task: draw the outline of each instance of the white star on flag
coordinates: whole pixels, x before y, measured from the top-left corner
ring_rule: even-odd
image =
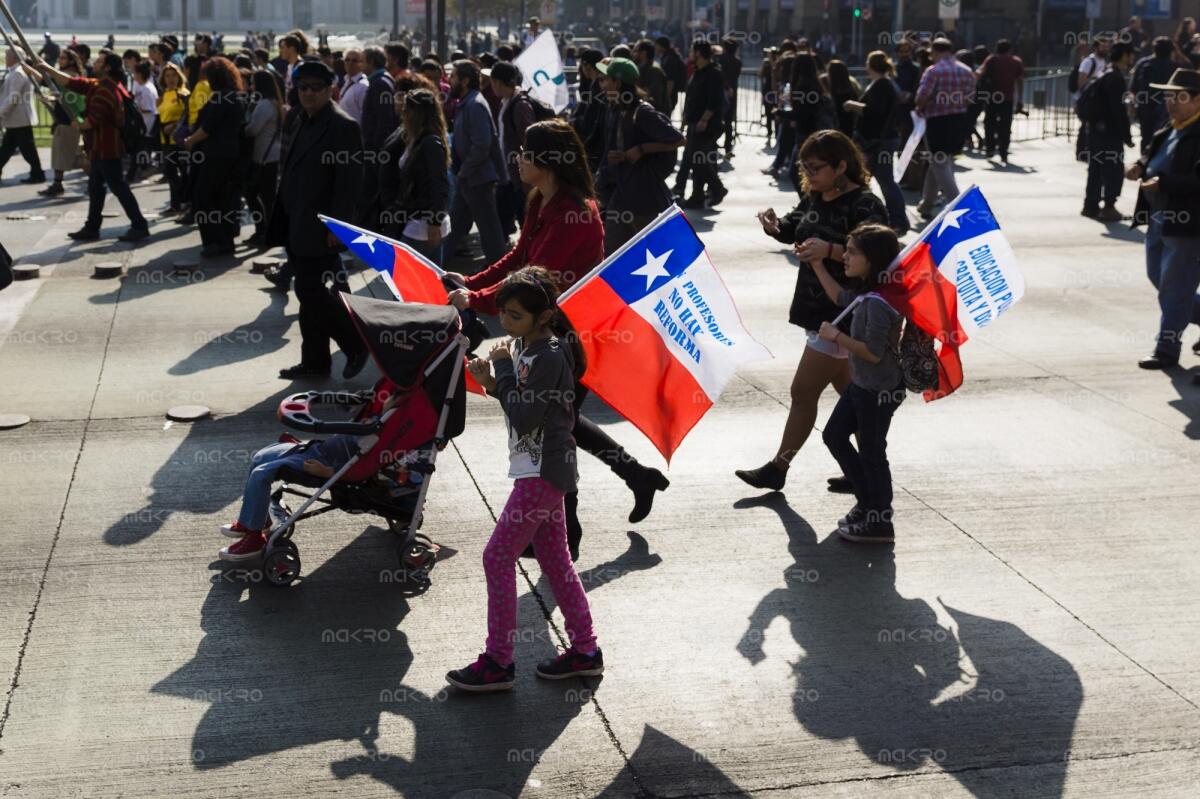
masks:
[[[364,234],[360,234],[358,237],[351,241],[351,245],[362,244],[367,245],[373,255],[374,253],[374,246],[377,241],[375,237]]]
[[[969,213],[970,209],[963,208],[950,211],[943,218],[942,222],[938,230],[938,237],[948,228],[953,227],[961,230],[959,221],[962,216]]]
[[[647,248],[646,253],[646,263],[638,269],[632,270],[630,274],[646,277],[646,290],[650,289],[651,285],[660,277],[669,277],[670,273],[665,267],[665,263],[674,250],[669,250],[658,256],[654,256]]]

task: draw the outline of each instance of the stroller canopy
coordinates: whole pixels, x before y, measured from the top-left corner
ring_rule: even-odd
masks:
[[[446,347],[451,345],[460,329],[459,314],[454,307],[383,300],[343,293],[342,298],[359,333],[382,372],[398,386],[409,387],[421,381],[423,367]]]

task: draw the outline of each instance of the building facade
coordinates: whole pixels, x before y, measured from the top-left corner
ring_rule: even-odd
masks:
[[[392,22],[392,0],[39,0],[39,26],[50,30],[119,32],[124,31],[145,31],[149,33],[182,29],[185,6],[188,30],[243,31],[249,29],[283,31],[294,27],[309,30],[319,27],[352,31],[390,27]],[[408,24],[406,17],[407,2],[400,2],[400,24]]]

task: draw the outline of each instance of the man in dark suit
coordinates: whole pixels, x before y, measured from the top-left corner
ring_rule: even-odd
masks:
[[[388,57],[382,47],[367,47],[364,54],[368,76],[366,93],[362,106],[361,128],[365,160],[372,167],[366,171],[363,189],[358,200],[358,210],[361,215],[371,204],[378,189],[378,154],[382,152],[384,143],[397,126],[394,101],[395,81],[388,69]],[[371,229],[378,228],[374,220],[361,219],[362,224]]]
[[[286,379],[328,376],[331,368],[330,343],[331,336],[348,357],[342,378],[351,379],[366,364],[367,354],[339,297],[326,285],[329,280],[346,285],[337,239],[316,216],[320,213],[344,220],[351,218],[362,186],[362,139],[358,124],[332,102],[333,69],[318,61],[305,61],[297,67],[293,76],[301,110],[294,120],[295,128],[280,161],[282,177],[272,216],[269,238],[273,245],[284,245],[295,274],[295,292],[300,303],[299,318],[302,341],[301,364],[281,370],[280,377]]]
[[[480,70],[474,63],[464,60],[454,62],[451,78],[452,93],[458,100],[454,117],[452,143],[452,166],[457,182],[450,210],[451,229],[443,248],[445,259],[452,257],[474,224],[479,230],[482,246],[489,263],[495,263],[504,255],[507,249],[496,205],[496,186],[506,169],[499,143],[499,136],[490,108],[480,92]]]

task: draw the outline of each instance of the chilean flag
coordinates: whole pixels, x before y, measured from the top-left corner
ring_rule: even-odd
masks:
[[[443,270],[423,256],[402,243],[375,233],[318,213],[318,218],[346,245],[355,256],[380,273],[399,301],[443,305],[447,303],[447,293],[442,283]]]
[[[448,295],[441,279],[445,271],[403,243],[327,216],[318,214],[318,218],[347,246],[354,255],[378,272],[397,300],[404,302],[444,305],[448,304]],[[486,393],[472,375],[464,370],[467,389],[478,394]]]
[[[649,437],[668,461],[682,440],[718,398],[740,364],[773,357],[744,328],[736,307],[693,228],[677,206],[673,206],[561,296],[558,303],[578,332],[588,361],[583,383]]]
[[[973,184],[947,206],[898,257],[877,292],[912,323],[938,341],[939,387],[924,394],[927,402],[945,396],[959,387],[964,379],[958,348],[976,331],[991,324],[1023,296],[1025,286],[1013,252],[981,191]]]

